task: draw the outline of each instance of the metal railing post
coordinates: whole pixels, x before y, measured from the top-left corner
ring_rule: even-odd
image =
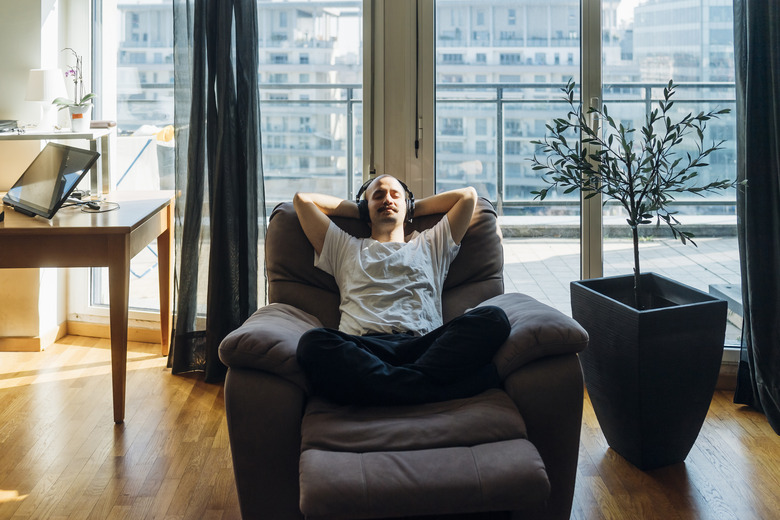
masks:
[[[354,199],[355,193],[354,194],[353,150],[354,145],[353,140],[353,88],[349,86],[346,90],[347,96],[347,171],[347,192],[350,200]]]
[[[496,132],[497,142],[497,160],[496,164],[497,182],[497,190],[496,197],[497,205],[496,209],[499,216],[503,215],[503,193],[504,189],[503,176],[503,114],[503,87],[499,86],[496,89],[497,119],[497,128]]]

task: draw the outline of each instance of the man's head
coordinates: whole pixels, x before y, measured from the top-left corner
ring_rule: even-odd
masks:
[[[370,181],[361,189],[363,200],[358,193],[358,203],[361,208],[361,217],[368,220],[369,224],[373,225],[377,223],[402,225],[406,221],[412,219],[414,208],[414,195],[403,183],[391,175],[383,174]]]

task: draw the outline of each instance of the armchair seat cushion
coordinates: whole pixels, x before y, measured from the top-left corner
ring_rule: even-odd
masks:
[[[513,401],[503,390],[493,389],[471,398],[415,406],[369,407],[341,406],[315,397],[307,406],[302,425],[302,451],[299,467],[301,511],[309,518],[376,518],[415,515],[521,509],[544,501],[549,493],[550,487],[545,467],[537,450],[526,438],[525,424]]]
[[[338,405],[320,398],[312,398],[306,408],[302,424],[302,450],[315,449],[346,452],[395,451],[429,449],[459,446],[469,446],[513,439],[523,439],[527,437],[525,424],[513,401],[503,390],[492,389],[473,397],[411,406],[379,406],[367,407]]]

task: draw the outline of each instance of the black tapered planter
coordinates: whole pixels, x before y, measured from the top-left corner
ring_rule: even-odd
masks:
[[[642,274],[643,299],[649,303],[644,311],[633,307],[633,275],[571,282],[572,317],[585,328],[590,337],[589,345],[580,355],[587,390],[601,428],[610,447],[641,470],[648,470],[684,461],[697,438],[712,399],[722,358],[726,323],[727,303],[705,293],[656,274]]]

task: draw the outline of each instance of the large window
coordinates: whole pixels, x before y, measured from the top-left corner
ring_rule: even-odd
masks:
[[[419,196],[470,184],[496,205],[508,235],[525,235],[550,242],[573,272],[600,273],[609,274],[631,271],[621,260],[620,212],[613,206],[582,207],[578,193],[552,195],[542,204],[531,193],[544,185],[528,160],[537,151],[531,142],[545,135],[545,124],[567,111],[559,89],[572,77],[588,96],[599,96],[621,120],[637,127],[659,95],[658,86],[673,78],[678,85],[679,110],[706,110],[716,105],[733,108],[734,90],[731,0],[487,0],[477,4],[463,0],[436,0],[369,2],[362,0],[258,1],[261,119],[266,198],[269,210],[279,201],[291,199],[296,190],[314,190],[351,198],[360,185],[366,165],[402,176]],[[114,183],[116,190],[133,187],[171,188],[172,161],[165,128],[172,122],[171,4],[169,0],[128,0],[103,17],[111,17],[117,41],[115,114],[119,131]],[[680,216],[708,245],[712,242],[736,256],[733,192],[679,203]],[[709,139],[726,139],[726,148],[713,156],[707,175],[732,178],[735,173],[734,113],[709,126]],[[152,249],[145,263],[133,271],[156,281]],[[644,248],[672,247],[660,237],[646,240]],[[735,283],[740,280],[729,272],[708,283]],[[363,133],[364,129],[375,162],[367,164]],[[698,257],[696,269],[721,273]],[[559,292],[568,298],[568,281],[558,278]],[[598,222],[596,237],[580,221]],[[372,71],[370,83],[363,88],[364,68]]]
[[[576,194],[556,197],[544,206],[533,200],[532,191],[540,188],[541,182],[528,160],[535,152],[531,141],[543,137],[546,122],[565,107],[559,101],[561,84],[570,77],[579,79],[579,60],[561,61],[560,55],[580,56],[579,1],[550,4],[541,0],[512,1],[500,0],[480,3],[478,7],[460,0],[436,0],[436,190],[440,191],[466,185],[474,185],[480,194],[492,200],[502,215],[578,214]],[[456,52],[465,58],[459,62],[447,58]],[[455,40],[450,36],[459,29],[462,36]]]
[[[259,2],[261,125],[266,202],[269,212],[278,201],[291,200],[296,191],[317,191],[345,197],[356,191],[355,186],[360,186],[362,177],[362,61],[362,0],[340,1],[319,0],[306,2],[282,0],[273,2]]]
[[[116,3],[114,9],[93,1],[93,8],[101,15],[97,30],[104,40],[113,37],[112,45],[105,47],[117,50],[114,56],[102,56],[102,67],[94,74],[101,86],[99,101],[101,118],[117,121],[116,138],[112,146],[111,178],[108,180],[110,191],[169,190],[174,189],[174,151],[173,130],[174,104],[173,25],[172,2],[168,0],[129,0]],[[154,311],[159,309],[159,297],[156,243],[152,243],[132,260],[130,282],[130,307],[139,310]],[[106,307],[109,301],[108,269],[92,269],[89,306]],[[158,315],[151,314],[151,319],[156,320]]]
[[[603,27],[603,99],[613,118],[638,129],[644,122],[645,116],[662,98],[663,88],[671,78],[679,85],[676,92],[673,118],[678,119],[689,113],[705,112],[717,108],[729,108],[732,112],[708,123],[705,143],[725,141],[723,148],[708,157],[709,167],[701,170],[697,183],[705,183],[717,179],[734,179],[736,175],[736,136],[732,0],[653,0],[647,1],[623,0],[612,5],[605,15],[617,21],[612,27]],[[735,192],[731,190],[698,196],[688,195],[678,198],[673,210],[686,231],[693,232],[698,247],[681,245],[664,227],[645,226],[647,235],[640,247],[641,269],[646,272],[653,271],[684,282],[706,292],[721,294],[734,292],[728,287],[739,286],[740,276],[736,223]],[[630,274],[633,263],[624,214],[621,208],[607,204],[603,212],[604,275]],[[735,341],[739,335],[739,328],[732,323],[727,336]],[[740,324],[742,320],[734,316],[733,323]]]
[[[557,251],[556,258],[568,265],[567,272],[591,276],[631,273],[632,262],[625,218],[618,207],[607,203],[598,219],[587,212],[601,212],[599,204],[583,207],[583,222],[599,221],[603,234],[588,235],[588,225],[579,224],[581,201],[578,192],[551,194],[542,205],[531,193],[545,185],[528,160],[536,151],[531,142],[544,136],[547,123],[566,114],[568,105],[562,102],[560,89],[570,77],[578,83],[577,96],[587,84],[589,94],[609,105],[611,116],[638,129],[671,78],[679,85],[675,107],[680,114],[710,110],[716,106],[733,109],[731,114],[709,124],[707,140],[726,140],[725,148],[709,157],[711,166],[702,172],[702,179],[735,178],[734,71],[731,0],[573,0],[554,2],[539,0],[495,0],[474,4],[458,0],[435,0],[435,35],[436,191],[472,184],[496,205],[505,230],[509,247],[523,239],[524,247]],[[671,276],[708,292],[710,286],[739,284],[739,267],[735,230],[735,192],[679,199],[678,218],[698,236],[699,249],[673,241],[663,229],[652,229],[642,245],[643,268]],[[557,287],[557,296],[550,297],[549,287],[535,294],[568,312],[568,279],[561,281],[558,273],[540,268],[527,276],[547,276],[549,285]],[[512,254],[507,255],[510,270],[515,268]],[[581,15],[595,10],[598,18]],[[459,62],[450,58],[453,54],[464,57]],[[546,265],[556,263],[547,256]]]

